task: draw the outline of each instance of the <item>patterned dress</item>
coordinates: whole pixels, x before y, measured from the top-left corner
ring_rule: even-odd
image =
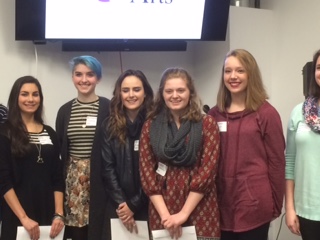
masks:
[[[182,226],[195,226],[198,239],[204,240],[215,240],[220,238],[219,213],[217,202],[216,188],[215,181],[217,168],[219,149],[219,131],[216,123],[213,117],[209,116],[203,116],[202,139],[202,145],[197,155],[198,156],[196,164],[191,167],[185,167],[169,166],[164,177],[156,173],[157,166],[157,162],[162,160],[156,158],[153,152],[150,142],[150,128],[152,120],[148,120],[143,127],[140,140],[140,171],[142,186],[148,196],[157,195],[162,195],[170,214],[176,214],[181,210],[188,196],[190,191],[204,194],[203,198],[191,214],[186,223]],[[151,230],[155,230],[164,229],[160,217],[152,203],[150,201],[149,210],[149,222]]]

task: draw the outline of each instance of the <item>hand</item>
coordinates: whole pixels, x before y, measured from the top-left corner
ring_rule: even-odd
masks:
[[[182,225],[183,224],[187,221],[188,217],[187,215],[180,211],[179,213],[171,215],[165,219],[163,219],[161,223],[162,223],[165,228],[177,227]]]
[[[38,240],[40,237],[40,231],[39,224],[35,221],[26,216],[21,219],[20,220],[21,223],[28,233],[29,233],[30,237],[31,240]]]
[[[179,239],[182,235],[182,227],[180,226],[176,227],[174,227],[166,228],[169,233],[169,234],[172,240],[173,239]]]
[[[134,219],[132,216],[127,222],[123,223],[124,225],[130,233],[135,232],[136,234],[138,233],[138,229]]]
[[[62,219],[58,217],[56,218],[54,218],[52,222],[50,233],[50,238],[55,238],[60,233],[64,226],[64,223]]]
[[[290,231],[295,234],[301,236],[300,229],[299,219],[298,218],[295,211],[294,210],[290,210],[286,212],[286,224]]]
[[[124,223],[128,222],[130,219],[131,218],[132,218],[134,214],[130,209],[126,203],[124,202],[119,205],[117,210],[116,211],[117,214],[120,220]]]
[[[187,215],[180,211],[179,213],[171,215],[165,219],[162,220],[162,225],[163,223],[164,228],[168,230],[172,239],[177,239],[181,237],[182,233],[182,225],[187,221],[188,217]]]

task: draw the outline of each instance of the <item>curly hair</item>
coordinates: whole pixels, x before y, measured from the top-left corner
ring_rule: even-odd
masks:
[[[122,83],[126,77],[130,76],[134,76],[141,80],[145,94],[145,98],[143,103],[139,110],[139,112],[145,111],[147,114],[151,110],[153,103],[153,91],[146,77],[142,71],[129,69],[122,73],[117,80],[115,86],[113,93],[113,97],[110,104],[110,115],[108,121],[107,127],[109,134],[110,139],[115,138],[119,139],[120,143],[124,144],[126,140],[126,116],[121,97],[121,87]]]
[[[189,103],[183,116],[179,116],[181,121],[185,121],[187,120],[197,122],[202,119],[201,105],[201,101],[197,94],[192,78],[188,72],[184,69],[179,67],[172,67],[174,68],[169,68],[164,71],[161,78],[159,88],[155,98],[154,105],[155,105],[154,109],[150,114],[149,118],[154,118],[164,109],[166,109],[168,114],[170,114],[169,110],[165,103],[163,96],[164,87],[167,80],[174,78],[180,78],[186,81],[187,86],[190,92],[190,96]]]

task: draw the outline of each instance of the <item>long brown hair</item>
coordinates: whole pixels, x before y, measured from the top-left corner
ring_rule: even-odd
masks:
[[[145,94],[145,98],[143,103],[139,111],[145,111],[147,114],[151,110],[153,103],[153,91],[146,77],[142,71],[129,69],[122,73],[117,80],[115,86],[113,93],[113,98],[111,99],[110,110],[110,114],[107,126],[109,133],[110,138],[115,138],[119,139],[120,143],[124,144],[126,139],[126,119],[125,110],[121,98],[121,85],[124,79],[129,76],[134,76],[140,79],[142,83],[144,90]]]
[[[320,50],[316,51],[313,57],[312,67],[312,71],[310,84],[309,87],[309,91],[308,93],[310,97],[313,97],[320,98],[320,87],[316,81],[315,74],[317,61],[320,56]]]
[[[263,85],[262,79],[261,75],[260,70],[256,61],[252,54],[247,51],[243,49],[234,49],[226,54],[224,62],[228,57],[232,56],[238,59],[246,71],[248,76],[248,82],[246,92],[246,98],[245,102],[246,110],[250,110],[255,111],[263,104],[268,97],[267,93]],[[229,107],[231,103],[231,94],[225,85],[224,80],[224,66],[223,64],[221,76],[220,85],[217,97],[217,105],[220,111],[225,112],[227,107]]]
[[[189,105],[188,105],[184,116],[180,116],[182,121],[188,120],[197,122],[201,120],[202,118],[201,105],[201,101],[197,94],[192,78],[188,72],[184,68],[174,67],[173,68],[169,68],[164,71],[162,75],[158,91],[156,95],[155,102],[155,106],[154,110],[150,113],[150,118],[156,117],[163,109],[167,109],[167,112],[169,112],[164,100],[163,95],[164,87],[167,80],[174,78],[180,78],[185,80],[188,88],[190,92],[190,96]]]
[[[43,112],[43,95],[41,86],[38,80],[31,76],[23,76],[15,81],[11,90],[8,101],[8,118],[6,123],[8,127],[6,135],[7,134],[11,140],[11,151],[14,156],[19,157],[23,156],[29,151],[30,147],[29,140],[29,136],[25,125],[22,119],[21,112],[19,105],[19,100],[20,91],[23,85],[28,83],[32,83],[36,85],[38,89],[40,98],[40,103],[38,108],[34,114],[34,118],[37,123],[43,124],[42,114]]]

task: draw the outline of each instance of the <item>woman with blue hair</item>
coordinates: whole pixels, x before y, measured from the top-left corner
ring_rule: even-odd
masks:
[[[68,102],[61,107],[58,112],[56,122],[56,130],[58,135],[61,148],[61,157],[64,162],[64,172],[66,181],[65,202],[66,226],[64,239],[81,240],[88,240],[89,211],[89,204],[95,204],[95,201],[104,201],[106,197],[102,195],[104,191],[101,178],[96,173],[96,176],[91,176],[90,172],[99,172],[100,167],[100,150],[98,142],[100,126],[102,122],[109,114],[109,100],[103,97],[96,95],[95,91],[96,85],[100,82],[102,75],[101,64],[97,59],[91,56],[81,56],[73,58],[70,62],[72,71],[72,79],[77,91],[77,97]],[[90,199],[91,191],[102,192],[101,193],[92,195],[101,197],[95,200]],[[96,218],[97,225],[103,223]],[[90,218],[90,224],[96,225],[92,223]],[[89,239],[95,239],[93,236]],[[100,212],[103,213],[103,208]],[[100,185],[102,189],[99,189]]]

